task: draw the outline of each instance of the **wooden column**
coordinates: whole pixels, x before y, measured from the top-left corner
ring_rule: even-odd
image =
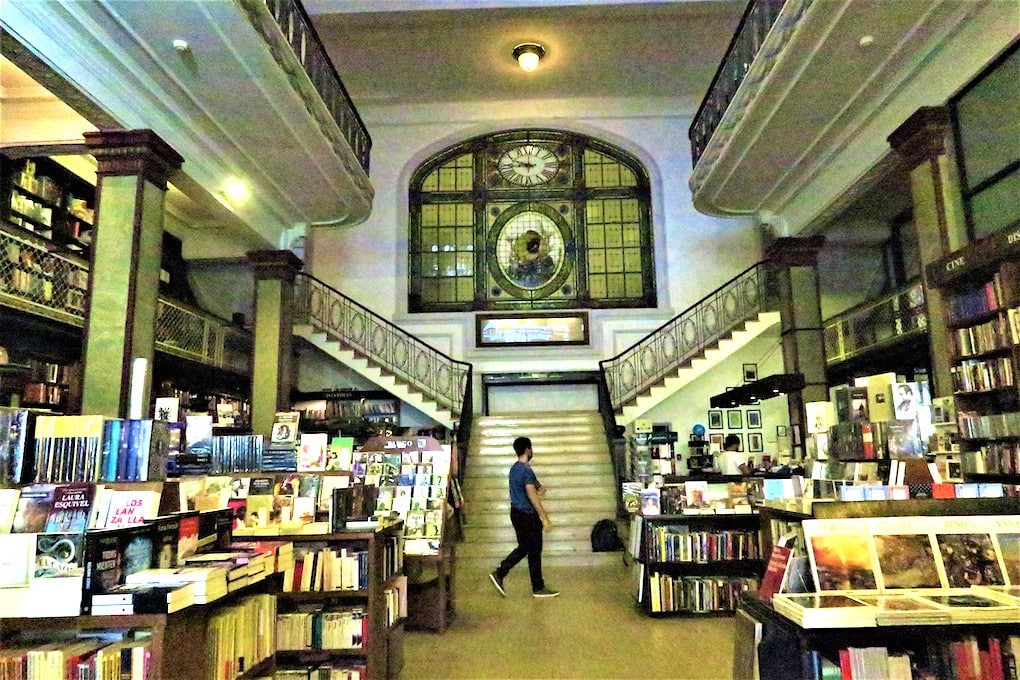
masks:
[[[84,348],[83,413],[117,417],[127,417],[133,386],[143,416],[148,414],[149,406],[163,229],[164,203],[168,178],[183,165],[183,158],[151,130],[109,130],[84,133],[86,144],[98,163],[96,222],[92,247]]]
[[[290,404],[294,293],[295,274],[302,268],[302,261],[289,250],[253,251],[246,254],[254,270],[255,292],[254,349],[252,383],[252,432],[270,434],[275,412],[288,409]]]
[[[800,238],[784,237],[771,241],[766,248],[765,255],[771,275],[777,287],[781,319],[781,341],[785,372],[803,374],[805,385],[801,391],[787,394],[788,408],[791,427],[800,429],[801,453],[806,432],[804,402],[828,400],[828,393],[817,265],[818,253],[824,243],[822,236]]]
[[[914,227],[917,233],[923,283],[926,297],[932,371],[931,384],[933,396],[949,396],[953,394],[948,347],[952,340],[945,323],[945,303],[941,292],[929,284],[927,267],[967,244],[968,240],[964,209],[951,138],[951,116],[946,107],[924,107],[917,111],[888,137],[889,144],[906,162],[910,175]]]

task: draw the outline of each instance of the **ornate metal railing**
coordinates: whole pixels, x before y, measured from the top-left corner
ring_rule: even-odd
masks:
[[[89,272],[87,261],[73,255],[53,251],[51,242],[14,227],[8,230],[0,226],[0,304],[78,327],[84,327]],[[155,345],[158,350],[208,365],[241,373],[250,373],[254,342],[250,333],[206,312],[189,307],[165,297],[158,299],[155,334]]]
[[[702,353],[705,349],[766,309],[766,268],[764,263],[758,263],[738,275],[621,353],[600,363],[613,408],[617,411],[685,364]]]
[[[320,40],[306,11],[298,0],[240,0],[250,13],[256,13],[265,7],[278,27],[298,62],[364,170],[368,174],[372,140],[344,85]]]
[[[689,129],[692,158],[692,166],[696,165],[720,123],[727,108],[730,104],[787,0],[750,0],[732,39]]]
[[[915,282],[883,298],[863,303],[823,322],[823,332],[826,363],[830,365],[850,359],[893,340],[925,332],[928,326],[926,300],[922,284]]]
[[[297,277],[294,324],[307,324],[365,357],[391,375],[418,390],[441,406],[460,416],[463,425],[463,412],[471,408],[471,404],[465,398],[471,384],[473,366],[469,363],[457,361],[410,334],[319,280],[307,274],[299,273]]]

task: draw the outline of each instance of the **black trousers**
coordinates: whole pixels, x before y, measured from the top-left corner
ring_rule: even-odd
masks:
[[[510,516],[511,522],[516,534],[518,545],[500,564],[496,571],[498,577],[504,578],[515,565],[527,556],[532,589],[534,593],[545,588],[542,572],[541,556],[543,544],[543,526],[538,513],[527,513],[511,508]]]

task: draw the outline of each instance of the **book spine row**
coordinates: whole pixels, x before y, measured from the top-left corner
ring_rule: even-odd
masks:
[[[358,649],[363,647],[367,635],[368,618],[362,608],[353,608],[348,610],[332,611],[320,610],[279,614],[276,623],[276,648],[281,651],[332,650]]]
[[[649,572],[649,596],[652,613],[667,612],[681,612],[704,613],[736,610],[740,595],[745,592],[757,590],[758,580],[754,578],[686,577],[679,577],[657,572]]]
[[[383,581],[395,574],[403,573],[403,560],[404,550],[400,536],[391,536],[383,542],[383,556],[382,565]]]
[[[386,623],[388,629],[390,627],[400,619],[407,617],[407,591],[408,581],[406,576],[401,576],[393,580],[393,585],[384,590],[384,595],[386,603]]]
[[[35,425],[35,482],[95,481],[100,480],[103,425],[103,416],[38,416]]]
[[[955,331],[955,336],[957,351],[957,356],[963,357],[969,355],[978,354],[1012,347],[1020,337],[1017,324],[1020,319],[1020,309],[1014,308],[1008,310],[1006,318],[999,317],[987,322],[970,327],[960,328]]]
[[[275,596],[266,594],[244,597],[238,604],[219,609],[210,618],[207,626],[208,672],[207,677],[211,680],[231,680],[276,652],[276,642],[273,627],[277,617]]]
[[[151,665],[151,643],[146,640],[124,640],[112,642],[86,638],[82,640],[67,640],[47,645],[45,649],[16,647],[0,651],[0,678],[15,678],[27,680],[145,680],[150,677]]]
[[[22,409],[0,408],[0,487],[9,487],[22,483],[26,475],[25,466],[25,457],[29,433],[29,411]]]
[[[745,559],[759,559],[757,532],[744,531],[690,532],[683,531],[679,532],[670,527],[653,527],[652,560],[659,561],[705,563],[716,561],[725,561]]]
[[[363,590],[368,588],[368,573],[369,555],[366,551],[350,552],[342,548],[339,553],[335,550],[326,548],[321,550],[305,552],[284,575],[283,592],[299,592],[350,590]]]
[[[367,670],[365,664],[357,664],[352,660],[342,660],[323,663],[297,669],[291,668],[285,669],[277,668],[272,677],[276,680],[362,680],[367,677]]]
[[[212,451],[208,461],[208,474],[219,474],[233,472],[256,471],[263,469],[264,436],[259,435],[218,435],[213,437]]]
[[[980,287],[958,293],[950,297],[948,304],[948,318],[951,323],[960,323],[972,318],[978,317],[1001,308],[1003,301],[1001,282],[1001,276],[997,272],[992,279]]]
[[[1015,386],[1012,362],[1011,357],[1001,357],[996,359],[982,360],[967,360],[957,366],[953,366],[950,370],[952,378],[954,392],[959,393],[976,392]]]
[[[972,411],[961,411],[958,415],[958,419],[961,437],[965,439],[999,439],[1015,437],[1020,437],[1020,413],[1014,412],[998,414],[982,415]]]

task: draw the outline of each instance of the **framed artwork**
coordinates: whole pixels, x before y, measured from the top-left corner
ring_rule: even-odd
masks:
[[[586,312],[562,312],[560,313],[538,313],[525,316],[508,316],[488,314],[476,314],[476,346],[481,347],[535,346],[550,345],[589,345],[589,333],[588,316]]]
[[[708,429],[723,429],[723,414],[722,410],[708,410]]]
[[[742,364],[743,377],[744,383],[758,381],[758,369],[757,364],[751,363]]]
[[[777,437],[784,437],[788,436],[788,430],[787,426],[780,425],[776,427],[776,431]]]
[[[753,432],[747,434],[748,450],[750,452],[763,452],[763,441],[762,434],[758,432]]]
[[[709,436],[710,452],[717,452],[721,451],[724,443],[724,435],[721,433],[717,433],[711,434]]]
[[[736,437],[739,441],[739,445],[737,451],[742,452],[745,450],[744,445],[744,441],[743,434],[738,432],[730,432],[727,436],[731,436]]]
[[[727,427],[730,429],[742,429],[743,427],[742,411],[734,409],[735,410],[727,410]]]
[[[762,429],[761,411],[757,409],[747,411],[747,429]]]

